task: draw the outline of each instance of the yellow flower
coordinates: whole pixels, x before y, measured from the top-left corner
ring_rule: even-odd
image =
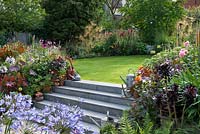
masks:
[[[151,54],[155,54],[157,52],[155,50],[151,50],[150,53]]]
[[[19,87],[18,90],[19,91],[21,92],[23,90],[22,87]]]
[[[157,45],[157,48],[161,48],[161,46],[159,45]]]

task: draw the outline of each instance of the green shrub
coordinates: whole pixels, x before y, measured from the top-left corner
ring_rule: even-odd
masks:
[[[153,122],[150,120],[149,115],[150,114],[146,114],[145,119],[144,117],[143,123],[139,123],[130,119],[129,114],[131,114],[127,111],[126,110],[123,114],[123,115],[119,123],[119,128],[117,128],[112,124],[107,124],[102,128],[101,129],[101,134],[151,134],[153,131]]]
[[[182,17],[184,13],[183,2],[182,0],[178,0],[175,2],[171,0],[128,0],[125,5],[121,10],[124,15],[123,16],[123,21],[125,21],[125,25],[127,26],[128,25],[129,27],[134,26],[139,29],[142,40],[146,43],[153,45],[158,41],[165,41],[165,36],[170,36],[173,31],[175,28],[177,21]]]
[[[0,31],[0,47],[4,45],[8,42],[8,39],[12,37],[12,34],[8,32],[2,31]]]
[[[140,40],[130,28],[129,30],[125,31],[118,31],[114,32],[110,35],[109,36],[103,43],[94,47],[92,51],[98,54],[109,56],[124,55],[133,55],[142,54],[146,54],[147,52],[146,44],[140,41]]]
[[[104,125],[105,126],[101,128],[100,133],[101,134],[117,134],[118,133],[116,128],[113,124],[109,123],[108,123]]]
[[[6,39],[5,35],[0,33],[0,46],[4,46],[2,45],[6,44]]]

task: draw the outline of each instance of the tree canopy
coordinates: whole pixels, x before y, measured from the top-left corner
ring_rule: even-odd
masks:
[[[184,10],[183,6],[182,5],[184,1],[185,0],[179,0],[175,1],[171,0],[127,0],[126,6],[122,9],[123,15],[124,13],[124,18],[126,25],[137,27],[140,32],[141,36],[146,43],[154,44],[158,35],[163,34],[170,35],[174,29],[174,27],[179,19],[183,16]]]
[[[58,40],[63,42],[73,40],[79,35],[84,32],[85,26],[87,26],[94,17],[98,8],[102,7],[101,2],[101,0],[62,0],[58,2],[57,0],[47,0],[43,2],[43,7],[44,7],[47,14],[42,31],[48,40],[49,39],[50,39],[58,41]]]
[[[40,4],[41,0],[0,0],[0,30],[17,31],[30,31],[34,29],[40,24],[43,19],[45,13]]]

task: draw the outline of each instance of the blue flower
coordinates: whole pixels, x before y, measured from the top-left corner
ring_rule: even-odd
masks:
[[[18,131],[23,129],[23,122],[34,122],[35,126],[35,128],[26,128],[26,130],[34,129],[34,132],[44,132],[53,134],[54,133],[58,133],[63,130],[71,130],[72,133],[77,134],[83,134],[84,132],[83,126],[79,123],[83,115],[83,113],[79,107],[75,106],[69,106],[62,104],[57,103],[57,104],[51,106],[47,106],[42,110],[38,110],[34,108],[30,107],[32,106],[32,100],[30,96],[14,93],[10,93],[10,95],[5,95],[1,101],[0,99],[0,110],[1,114],[0,123],[1,125],[1,119],[4,118],[11,119],[12,121],[10,128],[11,129],[15,132],[18,133]]]
[[[4,100],[0,100],[0,106],[1,106],[6,102]]]
[[[5,112],[7,110],[4,108],[0,107],[0,112]]]
[[[21,69],[17,66],[10,66],[9,69],[10,72],[16,72],[20,70]]]

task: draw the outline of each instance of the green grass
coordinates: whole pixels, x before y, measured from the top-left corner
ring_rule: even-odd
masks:
[[[120,75],[124,77],[127,75],[128,71],[130,68],[134,70],[132,71],[136,71],[139,66],[143,63],[146,58],[150,58],[150,56],[142,55],[137,55],[135,56],[124,56],[106,57],[89,58],[83,59],[78,59],[74,61],[74,65],[76,69],[80,74],[81,75],[81,79],[88,80],[100,81],[104,82],[119,83],[119,84],[122,83],[122,82],[119,76],[121,76]]]

